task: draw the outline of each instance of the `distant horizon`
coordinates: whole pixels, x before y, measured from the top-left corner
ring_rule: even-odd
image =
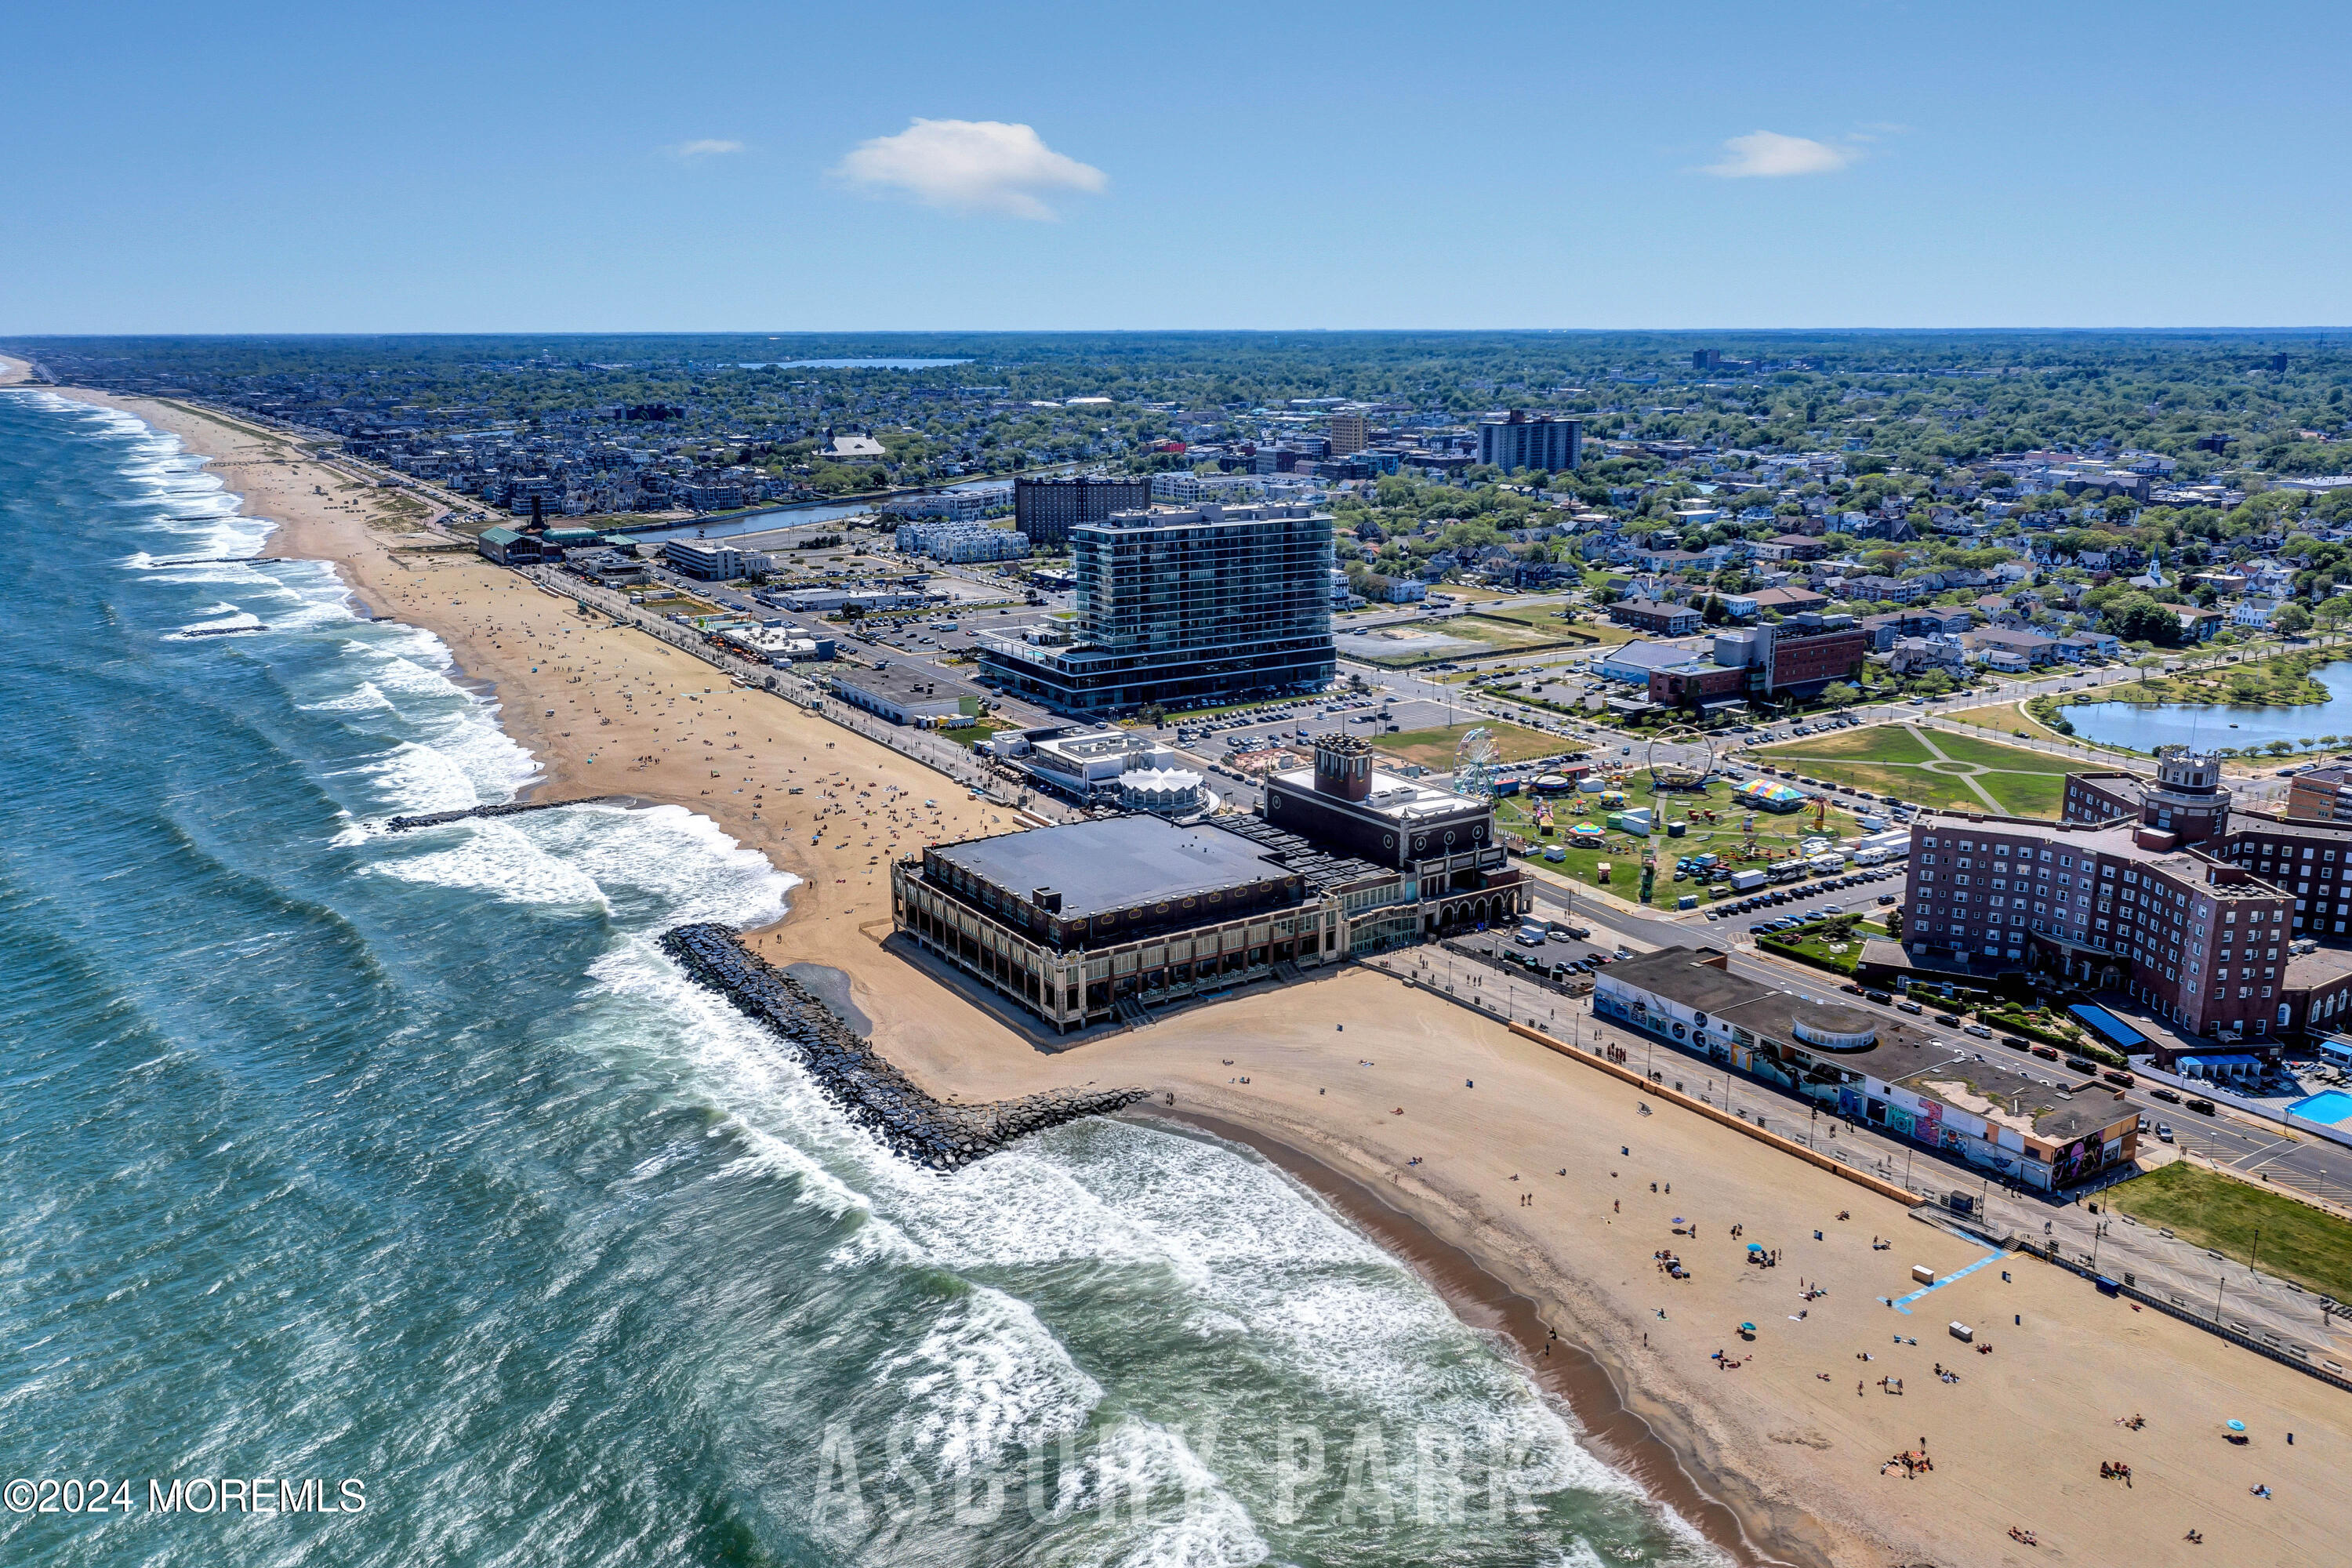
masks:
[[[2333,325],[1999,326],[1571,327],[1094,327],[657,328],[338,329],[289,330],[9,331],[0,328],[0,344],[57,341],[154,340],[483,338],[495,339],[694,338],[698,337],[844,340],[886,337],[927,338],[990,338],[1114,336],[1728,336],[1751,337],[1949,335],[1979,337],[2075,335],[2181,336],[2352,335],[2352,323]]]
[[[713,332],[696,321],[793,320],[795,331],[2310,331],[2273,322],[2352,321],[2352,212],[2336,200],[2352,99],[2317,88],[2352,67],[2352,11],[2278,0],[2239,26],[2173,0],[2120,12],[1993,0],[1963,12],[1835,0],[1790,11],[1521,7],[1449,31],[1393,0],[1272,10],[1209,1],[1171,27],[1156,13],[877,0],[857,14],[719,0],[663,9],[529,0],[487,10],[438,1],[328,16],[264,3],[222,17],[143,0],[103,0],[12,16],[18,55],[41,66],[10,81],[0,146],[10,171],[7,331],[37,336]]]

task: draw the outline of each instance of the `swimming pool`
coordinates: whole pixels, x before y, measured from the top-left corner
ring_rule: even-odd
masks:
[[[2297,1101],[2285,1109],[2287,1116],[2332,1126],[2352,1121],[2352,1095],[2337,1090],[2327,1090]]]

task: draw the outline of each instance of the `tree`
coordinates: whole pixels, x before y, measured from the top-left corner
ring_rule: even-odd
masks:
[[[1861,693],[1853,684],[1840,681],[1831,683],[1824,688],[1821,695],[1822,701],[1834,708],[1845,708],[1859,700]]]
[[[2275,740],[2266,743],[2263,748],[2274,756],[2283,756],[2287,754],[2294,749],[2292,742],[2282,740]]]
[[[2289,602],[2273,615],[2271,621],[2273,628],[2287,636],[2299,636],[2310,630],[2314,622],[2314,616],[2301,602]]]

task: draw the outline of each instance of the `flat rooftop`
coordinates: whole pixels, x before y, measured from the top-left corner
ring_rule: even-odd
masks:
[[[2204,894],[2218,900],[2275,899],[2284,896],[2279,887],[2247,877],[2234,862],[2184,847],[2155,848],[2138,841],[2144,825],[2137,818],[2117,818],[2100,825],[2080,825],[1988,814],[1972,814],[1946,809],[1927,809],[1914,820],[1915,830],[1965,841],[1997,855],[2004,842],[2022,842],[2078,849],[2139,863],[2200,887]],[[2227,880],[2216,880],[2215,871],[2226,872]]]
[[[953,700],[983,695],[979,689],[923,664],[894,662],[883,668],[838,667],[829,673],[833,680],[872,695],[903,702],[910,700]]]
[[[1370,773],[1369,796],[1360,803],[1316,790],[1314,767],[1281,771],[1269,775],[1295,792],[1311,795],[1335,805],[1365,810],[1402,822],[1440,817],[1460,812],[1484,810],[1483,804],[1470,797],[1375,768]]]
[[[1669,997],[1765,1037],[1808,1048],[1822,1061],[1862,1071],[2049,1142],[2065,1142],[2133,1117],[2133,1108],[2116,1101],[2114,1089],[2015,1048],[1923,1023],[1892,1022],[1853,1007],[1768,988],[1702,961],[1713,949],[1668,948],[1605,968],[1604,976]],[[1804,1034],[1847,1036],[1875,1034],[1874,1045],[1843,1051],[1810,1044]],[[1933,1013],[1933,996],[1916,998]]]
[[[1134,815],[1052,826],[938,847],[930,852],[940,859],[1025,900],[1034,889],[1049,888],[1062,895],[1065,918],[1088,917],[1291,876],[1296,869],[1266,859],[1267,851],[1246,839],[1213,829],[1180,827],[1154,816]]]

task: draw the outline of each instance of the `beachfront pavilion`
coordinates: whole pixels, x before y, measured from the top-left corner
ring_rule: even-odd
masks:
[[[2002,1181],[2045,1192],[2064,1188],[2137,1157],[2137,1112],[2106,1100],[2063,1097],[2011,1052],[1940,1039],[1905,1023],[1885,1024],[1858,1010],[1763,986],[1728,973],[1727,955],[1718,950],[1674,947],[1610,965],[1596,980],[1594,1018],[1633,1029],[1691,1058],[1746,1072],[1811,1104],[1784,1113],[1790,1125],[1824,1112],[1912,1141]],[[1774,1111],[1758,1107],[1758,1122],[1773,1131]]]
[[[1035,1013],[1058,1032],[1139,1017],[1140,1009],[1283,973],[1333,963],[1381,937],[1391,906],[1406,900],[1406,879],[1392,870],[1326,852],[1251,817],[1257,837],[1209,823],[1187,827],[1140,813],[930,847],[892,866],[893,923],[919,947]]]

